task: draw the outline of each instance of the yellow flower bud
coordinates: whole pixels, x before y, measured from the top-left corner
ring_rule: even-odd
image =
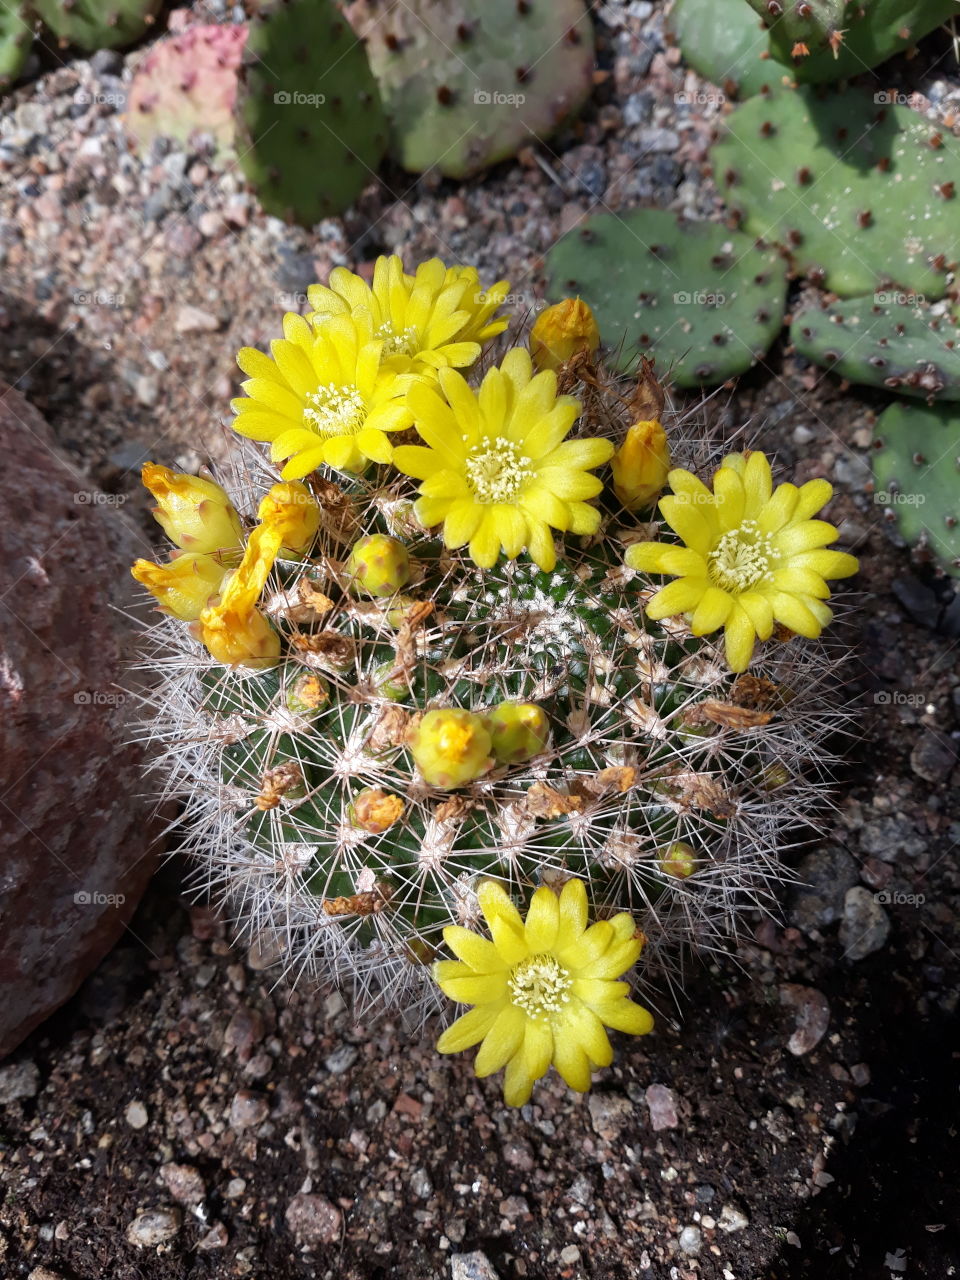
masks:
[[[211,555],[183,553],[176,556],[167,564],[157,564],[138,558],[131,570],[132,576],[157,599],[161,611],[184,621],[193,621],[199,618],[211,598],[219,592],[225,572],[224,567]]]
[[[142,482],[159,504],[152,512],[167,535],[177,546],[194,553],[210,553],[239,548],[243,532],[240,518],[222,487],[204,478],[175,472],[165,467],[149,462],[142,467]]]
[[[665,486],[671,463],[669,446],[665,432],[659,420],[638,421],[630,427],[623,442],[611,460],[614,492],[627,511],[634,511],[651,506]]]
[[[545,309],[537,318],[530,332],[530,351],[537,370],[551,369],[555,371],[579,354],[592,355],[597,351],[600,341],[599,331],[590,307],[580,299],[568,298]]]
[[[487,718],[491,733],[494,755],[499,764],[513,765],[527,761],[544,750],[550,737],[549,721],[544,711],[534,703],[513,703],[505,702],[496,707]]]
[[[221,606],[204,610],[199,621],[200,638],[210,653],[217,661],[229,666],[242,666],[259,669],[276,666],[280,657],[280,638],[263,615],[255,609],[245,610],[225,609]]]
[[[261,501],[258,511],[258,520],[277,532],[280,536],[282,547],[293,553],[304,553],[309,549],[315,538],[320,522],[320,509],[306,485],[297,480],[274,484]]]
[[[697,861],[695,852],[691,845],[682,841],[675,841],[660,852],[658,856],[658,866],[662,873],[677,879],[685,879],[693,875],[697,868]]]
[[[462,786],[486,774],[494,763],[491,751],[491,737],[484,719],[479,715],[463,709],[447,708],[428,711],[410,729],[407,740],[415,761],[427,784],[448,790]]]

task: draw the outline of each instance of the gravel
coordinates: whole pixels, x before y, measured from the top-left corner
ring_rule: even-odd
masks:
[[[839,932],[839,941],[844,950],[845,959],[858,962],[881,948],[887,940],[892,925],[884,908],[877,900],[877,896],[862,886],[855,886],[847,891],[844,902],[844,915]]]

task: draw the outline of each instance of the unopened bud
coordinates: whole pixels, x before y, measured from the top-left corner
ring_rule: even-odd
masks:
[[[686,879],[693,875],[697,868],[697,861],[694,849],[687,842],[677,841],[671,844],[661,851],[658,856],[658,866],[662,873],[678,879]]]
[[[657,420],[637,422],[630,427],[623,442],[611,460],[614,492],[627,511],[635,511],[651,506],[664,490],[671,463],[669,444],[661,423]]]
[[[137,560],[131,569],[132,577],[154,595],[162,612],[184,621],[195,621],[206,607],[211,597],[218,594],[226,569],[212,556],[205,554],[181,553],[166,564],[156,564],[144,559]]]
[[[589,306],[580,299],[568,298],[547,308],[539,315],[530,332],[530,348],[533,361],[538,370],[558,370],[578,355],[592,356],[599,347],[600,337],[595,318]]]
[[[508,702],[498,705],[487,717],[495,757],[499,764],[515,765],[529,760],[544,750],[549,740],[550,732],[549,720],[545,712],[537,704]]]
[[[417,720],[408,734],[407,742],[422,776],[428,784],[447,790],[462,786],[483,776],[493,765],[491,736],[483,717],[466,710],[449,708],[429,711]]]
[[[142,467],[142,482],[159,504],[153,511],[154,516],[169,538],[178,546],[190,552],[209,553],[226,550],[239,550],[243,535],[243,528],[239,516],[222,487],[204,478],[176,472],[148,461]]]
[[[396,594],[407,584],[411,575],[409,555],[405,546],[397,539],[383,534],[374,534],[362,538],[355,543],[345,566],[351,580],[350,587],[357,592],[378,597],[388,597]]]

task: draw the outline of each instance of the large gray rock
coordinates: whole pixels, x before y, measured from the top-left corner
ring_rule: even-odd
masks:
[[[130,743],[134,704],[126,688],[126,667],[133,655],[134,629],[112,606],[130,606],[128,564],[147,549],[107,496],[99,493],[57,452],[43,418],[16,392],[0,381],[0,783],[0,1055],[5,1054],[73,992],[123,931],[152,872],[157,827],[143,798],[142,753]]]

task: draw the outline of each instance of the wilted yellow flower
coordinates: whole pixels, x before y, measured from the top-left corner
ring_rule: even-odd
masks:
[[[626,912],[587,927],[588,905],[584,882],[571,878],[559,894],[544,886],[534,893],[525,923],[500,884],[489,880],[481,884],[477,897],[491,934],[490,940],[457,925],[443,929],[444,940],[459,960],[437,962],[433,971],[440,988],[454,1001],[475,1006],[442,1034],[437,1046],[440,1053],[457,1053],[482,1041],[473,1069],[482,1078],[505,1068],[504,1095],[507,1105],[520,1107],[528,1101],[534,1083],[553,1065],[570,1087],[582,1093],[590,1088],[592,1070],[610,1064],[613,1054],[604,1026],[636,1035],[649,1033],[654,1023],[649,1011],[630,1001],[628,983],[615,981],[637,961],[644,941]]]
[[[216,660],[228,666],[242,666],[259,669],[275,666],[279,662],[281,648],[280,637],[262,614],[254,608],[242,609],[221,606],[203,611],[199,625],[203,643]]]
[[[530,348],[534,364],[539,370],[550,369],[555,371],[579,354],[592,355],[597,351],[600,341],[599,331],[592,311],[588,305],[580,299],[568,298],[545,309],[537,318],[530,332]]]
[[[307,487],[296,480],[274,484],[262,500],[258,509],[258,520],[275,530],[280,540],[279,545],[292,553],[299,554],[308,551],[314,540],[320,524],[320,508]]]
[[[445,789],[454,789],[477,779],[490,770],[494,762],[491,747],[491,736],[484,718],[465,709],[445,708],[428,711],[416,721],[409,732],[407,741],[415,761],[425,781],[430,785]]]
[[[319,329],[330,316],[368,314],[373,318],[373,336],[383,341],[383,358],[397,371],[432,375],[438,367],[467,367],[480,356],[482,344],[506,328],[508,319],[493,317],[508,294],[509,284],[504,280],[483,291],[475,267],[447,267],[438,257],[418,266],[414,275],[405,274],[399,256],[380,256],[375,263],[372,287],[358,275],[340,266],[330,273],[329,286],[313,285],[307,290],[312,311],[307,318]]]
[[[283,338],[271,343],[272,358],[253,348],[242,348],[236,360],[248,377],[243,386],[246,396],[231,402],[236,417],[232,427],[242,436],[271,443],[272,460],[288,459],[281,472],[285,479],[301,478],[322,464],[351,473],[359,473],[371,462],[390,463],[393,451],[387,435],[412,425],[412,413],[403,398],[413,379],[399,374],[384,358],[385,340],[375,336],[370,313],[360,311],[354,314],[331,315],[315,330],[304,317],[289,312],[283,319]]]
[[[825,580],[852,576],[859,567],[855,557],[826,547],[839,535],[835,526],[812,518],[832,497],[832,486],[824,479],[811,480],[799,487],[784,483],[773,490],[770,466],[764,452],[728,455],[715,473],[712,492],[692,474],[679,468],[668,473],[673,495],[660,499],[659,510],[683,543],[636,543],[626,551],[626,563],[637,571],[672,575],[677,579],[661,588],[647,604],[647,615],[655,619],[687,613],[693,634],[704,635],[724,627],[727,663],[734,672],[748,667],[757,638],[769,639],[776,620],[801,636],[816,637],[833,616],[825,602],[831,594]]]
[[[142,467],[142,482],[159,503],[152,513],[173,543],[185,550],[200,553],[208,553],[237,548],[242,541],[243,529],[240,518],[222,487],[201,477],[178,473],[148,461]]]
[[[445,400],[434,387],[422,384],[412,388],[407,399],[416,416],[416,427],[426,446],[407,445],[396,448],[394,462],[400,471],[422,481],[414,513],[426,528],[442,522],[444,542],[450,549],[468,544],[470,556],[479,567],[491,568],[502,550],[513,559],[525,548],[541,570],[553,570],[557,558],[550,527],[579,534],[596,533],[601,513],[587,501],[602,490],[602,482],[588,471],[610,459],[613,444],[603,439],[565,440],[581,409],[576,398],[556,395],[556,375],[550,371],[533,374],[530,354],[525,348],[512,348],[498,368],[488,370],[477,393],[453,369],[440,369],[439,382]]]
[[[226,571],[225,567],[209,554],[184,553],[175,556],[168,564],[158,564],[142,559],[137,560],[131,570],[133,578],[155,596],[162,611],[183,621],[197,620],[211,597],[218,593]]]
[[[623,442],[611,460],[614,492],[626,510],[635,511],[647,507],[660,495],[666,485],[670,467],[670,448],[662,424],[656,420],[637,422],[629,428]]]

